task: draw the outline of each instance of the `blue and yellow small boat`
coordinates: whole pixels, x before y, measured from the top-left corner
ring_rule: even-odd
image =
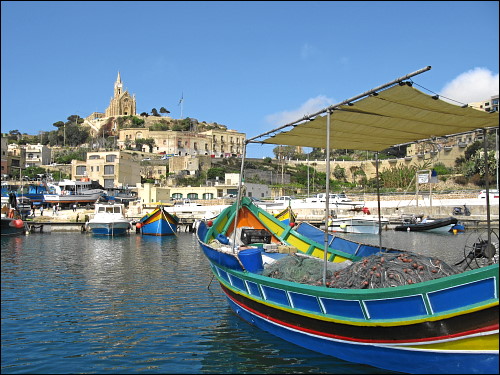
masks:
[[[177,216],[169,213],[165,210],[163,206],[159,206],[151,212],[143,216],[136,225],[136,228],[140,228],[142,235],[165,236],[170,235],[176,235],[177,227],[179,220]]]

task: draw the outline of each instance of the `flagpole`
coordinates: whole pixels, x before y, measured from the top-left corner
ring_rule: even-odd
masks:
[[[183,119],[183,94],[182,92],[181,98],[179,102],[179,104],[181,107],[180,119]]]

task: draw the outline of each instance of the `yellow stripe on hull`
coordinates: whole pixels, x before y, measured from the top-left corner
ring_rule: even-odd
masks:
[[[440,350],[476,350],[480,351],[489,350],[499,350],[499,336],[497,331],[496,333],[482,334],[478,334],[478,336],[454,339],[437,343],[417,345],[404,345],[405,348],[425,349]]]

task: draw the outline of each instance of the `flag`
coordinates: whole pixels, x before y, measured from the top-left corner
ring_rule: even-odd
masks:
[[[183,101],[183,92],[181,98],[179,101],[178,105],[181,105]]]

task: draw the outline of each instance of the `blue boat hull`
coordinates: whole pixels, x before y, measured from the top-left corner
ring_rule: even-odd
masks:
[[[347,361],[364,364],[400,372],[421,374],[428,373],[430,368],[435,368],[436,373],[461,374],[475,374],[496,373],[491,369],[498,369],[499,364],[498,355],[489,354],[453,353],[442,352],[438,353],[429,350],[407,349],[395,349],[394,347],[369,345],[361,343],[357,344],[333,338],[324,337],[311,333],[298,331],[292,327],[286,327],[240,305],[228,297],[229,305],[236,314],[249,323],[259,328],[285,340],[308,349],[327,355],[331,355]],[[464,362],[464,356],[469,358]]]
[[[170,224],[167,220],[161,219],[150,223],[144,224],[141,229],[143,235],[152,235],[159,236],[174,235],[176,231],[176,224]]]
[[[106,235],[110,236],[123,235],[127,234],[130,228],[130,226],[126,226],[120,227],[109,225],[101,225],[97,227],[92,227],[90,228],[93,234],[98,235]]]

